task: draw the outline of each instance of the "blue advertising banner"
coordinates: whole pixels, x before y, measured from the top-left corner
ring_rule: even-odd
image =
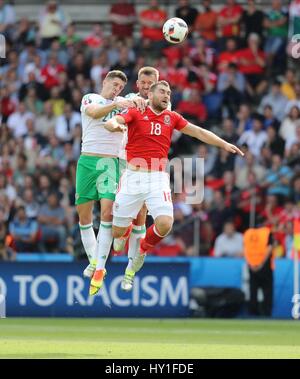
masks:
[[[187,317],[189,300],[189,262],[148,262],[136,276],[133,290],[127,293],[121,290],[120,286],[126,265],[124,263],[110,262],[107,267],[108,271],[104,286],[96,296],[90,297],[88,293],[89,287],[89,280],[82,277],[82,272],[85,267],[83,263],[72,263],[34,262],[30,263],[0,263],[0,293],[6,297],[6,316],[21,316],[92,317]]]

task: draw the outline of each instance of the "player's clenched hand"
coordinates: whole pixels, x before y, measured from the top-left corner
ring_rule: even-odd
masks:
[[[136,106],[133,100],[123,99],[119,99],[118,101],[117,99],[116,106],[117,108],[122,109],[128,108],[132,108]]]
[[[105,129],[106,129],[111,132],[126,132],[127,130],[127,129],[126,125],[119,124],[115,122],[114,122],[109,121],[104,124]]]
[[[236,146],[232,144],[228,143],[226,143],[224,147],[225,150],[231,153],[237,153],[242,156],[244,156],[244,153]]]
[[[133,101],[135,104],[137,109],[142,113],[145,111],[147,104],[147,100],[146,100],[139,96],[136,96],[133,100]]]

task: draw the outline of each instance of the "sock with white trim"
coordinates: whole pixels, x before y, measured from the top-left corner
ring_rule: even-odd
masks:
[[[80,232],[81,236],[82,243],[84,247],[84,249],[89,260],[89,262],[95,264],[96,262],[95,263],[96,250],[97,242],[94,230],[93,229],[93,224],[82,225],[79,223]]]
[[[133,227],[129,238],[128,257],[128,264],[126,269],[132,269],[132,263],[133,259],[139,252],[140,243],[140,239],[145,237],[146,232],[146,228],[145,225],[139,226],[133,224]]]
[[[110,252],[111,247],[113,239],[112,234],[112,222],[107,222],[101,221],[101,222],[97,238],[97,263],[96,270],[103,269],[105,268],[105,265]]]

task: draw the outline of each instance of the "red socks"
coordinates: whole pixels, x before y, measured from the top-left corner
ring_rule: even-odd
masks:
[[[141,249],[145,252],[151,249],[155,245],[159,243],[164,237],[161,236],[157,234],[158,232],[156,231],[155,226],[153,223],[146,231],[146,235],[145,237],[141,242]]]

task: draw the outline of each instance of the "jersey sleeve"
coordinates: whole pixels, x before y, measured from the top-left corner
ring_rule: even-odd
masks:
[[[105,99],[96,94],[88,94],[84,95],[81,102],[81,106],[80,111],[84,114],[86,110],[89,105],[93,104],[104,105],[102,106],[106,105]]]
[[[174,125],[174,129],[179,130],[180,130],[187,126],[188,122],[186,119],[176,112],[172,112],[175,121]]]
[[[125,122],[125,124],[131,123],[135,118],[136,112],[136,108],[131,108],[129,109],[125,109],[119,113],[116,115],[118,115],[124,118]]]

